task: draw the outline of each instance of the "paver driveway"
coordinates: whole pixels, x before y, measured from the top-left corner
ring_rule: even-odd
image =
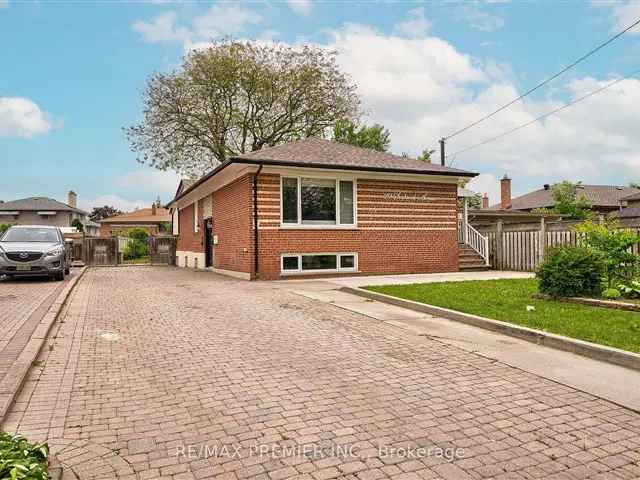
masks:
[[[77,285],[61,322],[54,327],[53,348],[41,353],[42,365],[36,366],[3,428],[26,433],[35,439],[48,439],[61,462],[73,469],[80,478],[241,478],[270,479],[299,478],[402,479],[435,478],[455,479],[476,478],[640,478],[640,414],[497,362],[323,303],[304,298],[266,283],[249,283],[191,271],[158,267],[92,269]]]
[[[47,278],[34,277],[32,278],[8,279],[9,278],[0,279],[0,382],[5,375],[14,360],[19,356],[42,317],[69,280],[62,282],[53,281]]]

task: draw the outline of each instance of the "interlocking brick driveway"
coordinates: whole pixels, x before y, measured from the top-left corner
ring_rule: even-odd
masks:
[[[61,282],[35,277],[34,278],[8,279],[0,280],[0,381],[4,377],[13,362],[24,348],[34,330],[44,314],[68,281]]]
[[[640,478],[640,414],[500,363],[280,289],[269,283],[248,283],[176,268],[94,268],[78,283],[60,323],[53,328],[54,347],[41,355],[44,365],[35,368],[4,426],[51,442],[61,462],[82,478],[267,479],[413,479]],[[449,462],[439,449],[456,456]]]

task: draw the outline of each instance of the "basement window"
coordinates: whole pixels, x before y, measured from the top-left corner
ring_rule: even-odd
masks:
[[[357,253],[319,253],[317,254],[288,254],[282,255],[281,268],[283,274],[310,273],[357,272]]]

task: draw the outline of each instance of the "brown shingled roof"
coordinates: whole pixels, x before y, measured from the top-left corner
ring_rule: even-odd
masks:
[[[232,161],[278,165],[306,167],[316,167],[378,171],[384,171],[402,173],[436,174],[472,177],[477,174],[467,171],[443,166],[414,159],[350,145],[315,137],[305,139],[272,147],[233,157]]]
[[[139,209],[129,213],[106,218],[100,221],[102,224],[107,223],[115,223],[119,224],[134,223],[160,223],[169,222],[172,220],[170,211],[161,207],[156,210],[156,215],[152,215],[152,208]]]
[[[581,185],[576,191],[577,196],[584,195],[591,204],[595,207],[618,207],[621,199],[635,193],[640,193],[636,188],[611,185]],[[546,190],[543,188],[512,199],[510,208],[513,210],[528,210],[538,208],[545,208],[552,207],[555,203],[553,199],[553,188]],[[500,203],[491,207],[493,209],[500,209]]]
[[[636,189],[636,193],[623,197],[621,200],[626,201],[633,201],[640,200],[640,191],[637,191]]]

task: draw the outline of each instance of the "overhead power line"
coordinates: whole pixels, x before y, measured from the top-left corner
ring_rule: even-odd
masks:
[[[630,30],[640,24],[640,18],[626,28],[588,52],[550,77],[533,87],[516,98],[490,113],[468,125],[458,130],[443,139],[447,140],[462,133],[492,117],[550,82],[577,65],[598,51],[616,40]]]
[[[507,131],[478,143],[462,149],[446,156],[448,157],[446,158],[453,157],[507,136],[528,126],[540,121],[572,106],[597,94],[625,80],[630,78],[640,72],[640,69],[639,69],[626,76],[610,82],[603,86],[559,107],[536,118],[511,129]]]

